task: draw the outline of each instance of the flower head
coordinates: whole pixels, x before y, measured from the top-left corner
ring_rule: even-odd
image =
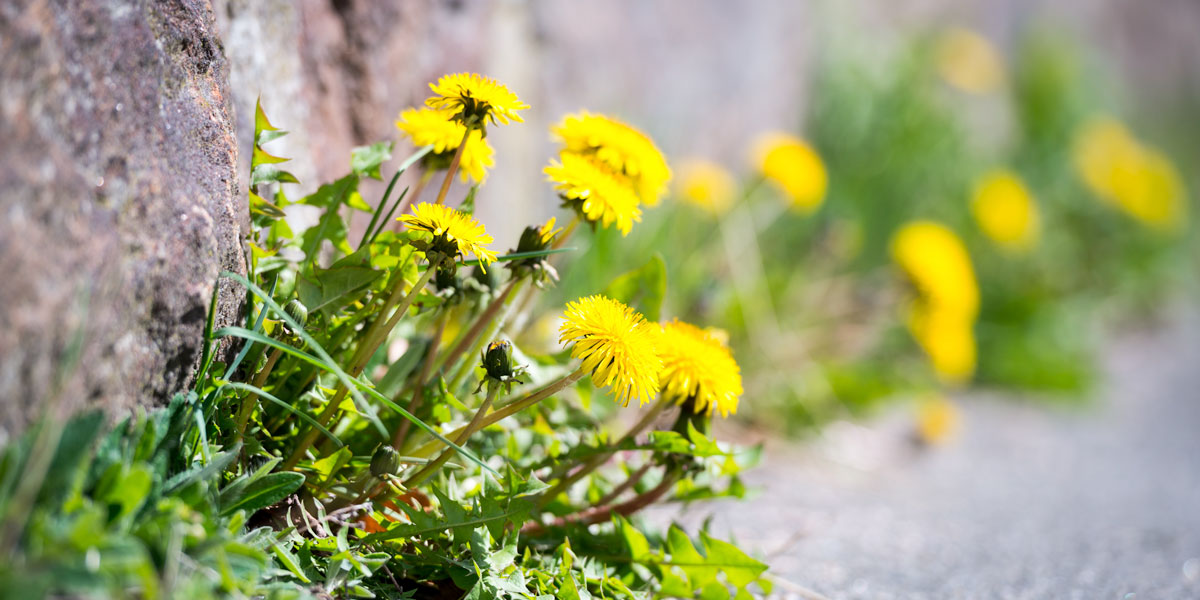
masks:
[[[436,253],[450,259],[471,254],[478,258],[482,267],[496,259],[496,254],[485,247],[494,240],[486,232],[484,226],[469,215],[449,207],[427,203],[421,203],[413,208],[413,213],[398,218],[411,230],[427,232],[433,237],[426,245],[425,250],[427,255]]]
[[[1101,199],[1117,207],[1145,224],[1164,230],[1176,229],[1186,223],[1186,192],[1180,175],[1169,159],[1159,151],[1141,143],[1119,122],[1111,118],[1101,117],[1094,119],[1085,126],[1077,137],[1074,146],[1074,161],[1076,169],[1089,189]]]
[[[677,186],[680,197],[687,202],[703,209],[716,216],[724,214],[733,204],[737,190],[737,184],[732,174],[722,166],[706,160],[692,160],[684,163],[680,170],[681,174]]]
[[[487,120],[494,124],[506,124],[510,121],[523,122],[517,111],[526,109],[530,106],[521,102],[517,96],[495,80],[472,73],[458,73],[444,76],[429,86],[435,95],[426,100],[426,105],[432,108],[448,110],[454,114],[454,119],[467,126],[483,126]]]
[[[924,443],[930,445],[936,445],[945,443],[955,436],[960,427],[961,416],[958,409],[952,401],[940,394],[935,394],[920,400],[916,408],[916,426],[918,438]]]
[[[395,126],[408,136],[416,147],[434,145],[433,152],[423,159],[427,166],[439,169],[447,168],[465,133],[465,126],[454,120],[454,113],[450,111],[424,108],[403,110]],[[478,183],[482,183],[487,175],[487,169],[494,166],[494,150],[479,130],[473,130],[468,137],[460,161],[460,177],[464,183],[469,177]]]
[[[553,182],[561,197],[588,222],[606,227],[615,224],[624,236],[628,234],[634,222],[641,220],[641,211],[638,205],[638,199],[625,176],[615,173],[595,159],[572,153],[563,153],[560,161],[553,161],[543,170],[549,181]]]
[[[970,258],[965,246],[958,236],[946,226],[930,221],[914,221],[903,226],[892,238],[891,251],[894,260],[902,268],[916,288],[921,302],[936,308],[940,312],[950,312],[971,320],[977,315],[979,303],[979,292]]]
[[[811,212],[820,206],[823,201],[828,184],[828,178],[825,166],[817,152],[809,145],[802,140],[791,135],[782,133],[772,133],[761,136],[755,145],[755,155],[758,168],[763,175],[783,190],[790,199],[794,208],[803,212]]]
[[[1005,66],[1000,54],[988,40],[976,32],[963,28],[952,28],[943,34],[937,44],[937,65],[940,75],[946,82],[962,91],[975,94],[984,94],[995,90],[1003,84],[1005,77]]]
[[[1036,243],[1039,232],[1039,214],[1037,205],[1020,178],[1012,171],[997,169],[986,174],[977,183],[971,205],[971,211],[978,225],[985,235],[1005,249],[1016,251],[1026,250]]]
[[[613,118],[584,111],[568,115],[551,130],[563,143],[563,153],[574,153],[594,158],[613,172],[627,177],[640,201],[652,206],[658,203],[665,191],[671,176],[671,171],[664,156],[649,137],[627,124]]]
[[[664,398],[680,403],[692,398],[696,413],[706,412],[710,415],[717,409],[723,417],[736,413],[739,398],[743,391],[740,369],[727,347],[709,332],[679,321],[673,321],[662,326],[662,335],[659,345],[659,355],[663,363],[659,378]]]
[[[917,303],[911,307],[907,322],[908,328],[912,336],[928,357],[931,365],[940,379],[948,384],[959,384],[969,380],[975,369],[977,351],[973,328],[973,320],[943,309],[928,305]]]
[[[600,295],[594,295],[567,304],[564,314],[565,321],[560,328],[560,344],[573,344],[571,356],[582,360],[581,368],[591,375],[593,384],[598,387],[611,386],[617,400],[626,405],[635,397],[642,405],[651,399],[659,387],[659,373],[663,364],[655,349],[660,335],[657,325],[645,321],[642,315],[620,302]]]
[[[979,291],[967,250],[960,239],[948,227],[930,221],[916,221],[903,226],[893,237],[891,249],[894,261],[905,271],[919,294],[910,307],[907,322],[911,334],[928,356],[934,369],[942,380],[948,383],[959,383],[968,380],[974,371],[976,359],[976,345],[973,329],[979,306]]]

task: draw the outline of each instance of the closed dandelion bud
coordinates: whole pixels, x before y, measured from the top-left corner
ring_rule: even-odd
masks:
[[[389,475],[395,475],[399,470],[401,462],[399,453],[392,447],[388,445],[383,445],[376,450],[372,458],[370,465],[370,471],[373,476],[380,478]]]
[[[512,376],[514,372],[512,361],[512,345],[507,341],[501,340],[490,343],[484,354],[483,363],[489,377],[502,381]]]
[[[308,310],[306,306],[297,299],[292,299],[285,307],[285,311],[287,315],[297,322],[302,329],[306,324],[308,316]]]
[[[540,251],[546,248],[547,244],[543,243],[542,228],[539,226],[527,226],[520,236],[516,252],[519,253]]]

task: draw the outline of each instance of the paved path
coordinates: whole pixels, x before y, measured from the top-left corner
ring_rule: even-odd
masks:
[[[868,427],[840,424],[815,443],[799,447],[769,447],[765,464],[746,478],[764,491],[749,503],[699,507],[680,518],[692,527],[714,512],[713,529],[768,554],[775,575],[832,599],[1002,598],[1007,599],[1200,599],[1200,317],[1175,319],[1172,326],[1147,335],[1122,337],[1105,363],[1109,380],[1099,398],[1089,405],[1067,409],[980,395],[963,399],[964,423],[958,439],[945,447],[921,453],[906,441],[907,416],[885,416]],[[817,597],[786,585],[777,590],[782,598]]]

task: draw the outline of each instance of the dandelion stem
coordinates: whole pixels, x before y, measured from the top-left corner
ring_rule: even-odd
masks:
[[[258,401],[257,396],[247,392],[243,397],[237,420],[238,439],[243,438],[248,421]],[[282,355],[282,350],[278,348],[273,348],[267,359],[263,367],[255,376],[251,383],[251,385],[257,388],[262,388],[267,378],[274,368]]]
[[[673,470],[665,474],[661,482],[654,488],[620,504],[605,506],[597,506],[575,513],[563,516],[546,525],[534,522],[529,523],[522,528],[522,533],[528,535],[538,535],[543,533],[550,527],[559,527],[573,523],[588,525],[609,521],[615,514],[627,517],[652,504],[660,499],[668,492],[680,477],[679,473]]]
[[[408,408],[409,412],[415,415],[421,407],[424,397],[424,387],[428,380],[432,370],[432,366],[436,361],[436,356],[439,350],[439,346],[449,320],[450,310],[444,309],[439,320],[437,329],[423,360],[421,370],[415,383],[416,388],[413,399]],[[411,422],[405,418],[399,425],[394,435],[392,445],[395,449],[401,447],[411,427]]]
[[[597,506],[602,506],[610,503],[620,497],[623,493],[637,484],[654,465],[655,463],[651,462],[647,462],[628,476],[627,479],[602,497],[594,504]]]
[[[371,331],[377,328],[373,325],[359,347],[347,373],[351,377],[359,377],[369,360],[389,334],[436,271],[436,265],[431,264],[399,303],[394,314],[372,338]],[[320,434],[319,430],[311,428],[284,464],[282,470],[292,470]],[[316,419],[323,427],[328,423],[348,393],[348,389],[339,384],[335,395]],[[403,289],[403,277],[398,274],[399,280],[394,288],[392,296]],[[381,322],[387,314],[387,304],[374,324]]]
[[[461,446],[476,432],[482,428],[481,423],[492,405],[501,386],[493,381],[493,385],[488,385],[487,395],[483,403],[477,410],[470,421],[454,441]],[[435,460],[427,464],[420,470],[405,481],[403,487],[407,489],[418,485],[443,466],[457,450],[453,448],[446,448]]]
[[[579,468],[542,495],[539,501],[539,508],[543,507],[559,495],[569,490],[572,485],[602,465],[614,454],[616,450],[611,450],[596,455],[589,459]],[[651,425],[669,404],[668,400],[660,399],[653,407],[612,446],[617,447],[634,438],[646,428]]]
[[[450,187],[453,177],[459,167],[465,147],[473,127],[467,126],[460,143],[456,150],[448,169],[435,203],[439,205],[443,203]]]
[[[521,411],[555,394],[583,378],[586,374],[581,368],[551,383],[523,398],[507,403],[483,418],[477,428],[482,429]],[[420,458],[426,457],[443,444],[437,440],[432,440],[408,454]],[[458,435],[465,430],[465,426],[450,432],[450,436]]]
[[[480,349],[481,345],[496,333],[504,323],[506,315],[498,319],[496,317],[502,308],[510,306],[514,297],[514,292],[519,292],[519,283],[525,279],[512,279],[500,295],[493,299],[472,325],[470,329],[460,338],[439,365],[439,368],[447,368],[456,364],[464,356],[470,356]],[[449,389],[454,390],[470,370],[471,362],[468,360],[455,372],[450,382]],[[484,331],[484,327],[488,327],[486,335],[479,335]]]

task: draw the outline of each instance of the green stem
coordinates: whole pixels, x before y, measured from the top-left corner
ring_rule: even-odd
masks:
[[[581,369],[577,370],[555,381],[523,398],[509,403],[484,417],[479,425],[480,429],[487,427],[543,400],[555,394],[578,381],[587,374]],[[439,447],[443,446],[442,441],[432,440],[418,448],[408,455],[420,458],[427,457]],[[458,434],[465,430],[465,426],[450,433],[450,437]]]
[[[433,363],[435,362],[441,340],[443,336],[450,317],[450,310],[444,309],[439,320],[437,329],[423,360],[421,370],[415,383],[416,389],[413,399],[408,408],[409,412],[415,415],[423,403],[424,397],[424,387],[430,377]],[[393,437],[393,449],[401,447],[411,428],[411,421],[404,419],[398,427]]]
[[[363,340],[347,374],[351,377],[359,377],[370,358],[376,351],[405,313],[420,292],[428,282],[436,270],[436,265],[431,264],[399,303],[392,317],[381,330],[376,331],[372,340],[369,336]],[[310,429],[284,464],[282,470],[292,470],[321,433],[316,429]],[[322,426],[326,426],[348,393],[348,389],[339,383],[334,399],[329,402],[317,419]],[[375,323],[380,323],[387,314],[386,306]],[[392,293],[403,288],[403,276]],[[377,328],[373,327],[368,332],[368,336]]]
[[[448,384],[448,390],[457,390],[464,380],[472,371],[475,363],[469,358],[479,353],[485,344],[494,338],[507,321],[513,301],[526,279],[521,279],[512,281],[501,296],[489,306],[490,315],[484,314],[476,323],[477,328],[488,327],[481,336],[478,331],[471,332],[471,346],[463,353],[454,357],[454,361],[462,360]],[[448,361],[445,366],[452,365],[453,361]],[[492,309],[497,304],[499,300],[499,308]],[[503,308],[503,312],[498,311]],[[499,313],[498,317],[494,316]]]
[[[453,178],[460,164],[464,149],[467,143],[472,127],[466,127],[461,141],[453,157],[435,203],[439,205],[443,203],[450,187]]]
[[[470,421],[454,441],[461,446],[475,433],[482,428],[481,424],[492,405],[501,386],[495,381],[488,385],[488,393],[483,403],[475,413]],[[443,466],[457,450],[448,447],[441,455],[406,480],[403,485],[406,490],[418,485]]]
[[[594,456],[588,460],[579,468],[542,495],[539,501],[539,508],[543,507],[559,495],[569,490],[574,484],[606,462],[615,453],[615,449]],[[612,446],[619,447],[627,441],[634,438],[654,422],[670,403],[665,399],[660,399],[629,431]]]
[[[244,437],[246,427],[254,408],[258,402],[257,396],[248,393],[244,395],[237,420],[237,424],[238,440]],[[272,371],[282,355],[282,351],[278,348],[273,348],[263,368],[257,373],[252,381],[251,385],[261,389],[267,378]]]

